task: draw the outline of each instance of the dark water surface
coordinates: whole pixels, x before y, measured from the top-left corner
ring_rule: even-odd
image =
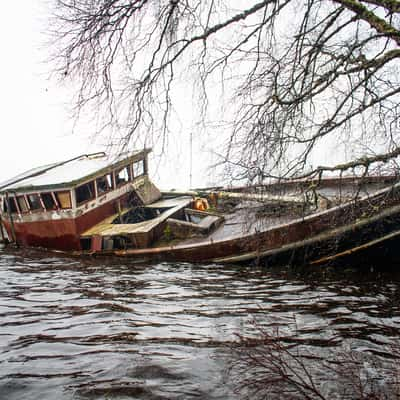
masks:
[[[310,346],[330,347],[334,338],[336,347],[350,343],[353,348],[379,351],[384,343],[400,335],[400,275],[397,271],[375,272],[366,267],[361,270],[325,268],[301,270],[286,268],[272,269],[237,266],[176,264],[134,265],[122,259],[104,260],[77,260],[41,253],[0,251],[0,399],[243,399],[243,395],[235,390],[235,379],[229,374],[229,366],[234,360],[229,344],[240,335],[257,335],[255,324],[266,327],[279,326],[282,331],[293,329],[295,324],[297,338]]]

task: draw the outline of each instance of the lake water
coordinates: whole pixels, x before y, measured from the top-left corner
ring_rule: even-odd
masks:
[[[400,273],[395,270],[384,272],[366,266],[361,269],[322,267],[298,270],[290,268],[267,269],[260,267],[177,264],[136,265],[123,259],[98,260],[78,260],[37,252],[2,250],[0,254],[0,399],[149,399],[245,399],[246,393],[238,389],[238,374],[241,364],[231,345],[240,335],[257,337],[260,328],[278,327],[283,332],[295,329],[297,339],[309,348],[334,351],[349,346],[354,350],[381,352],[385,343],[400,335]],[[232,363],[237,371],[233,376],[231,371]]]

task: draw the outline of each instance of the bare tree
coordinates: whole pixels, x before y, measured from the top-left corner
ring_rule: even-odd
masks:
[[[366,173],[373,163],[384,164],[400,156],[399,86],[400,2],[395,0],[132,0],[54,0],[55,17],[51,29],[55,43],[54,61],[58,75],[78,81],[77,112],[96,109],[99,120],[98,131],[106,130],[114,143],[123,148],[152,139],[167,139],[175,111],[179,114],[179,96],[184,87],[197,93],[199,118],[218,134],[225,133],[224,140],[219,138],[221,162],[238,178],[259,181],[272,176],[288,177],[321,174],[324,170],[339,171],[354,169]],[[348,153],[352,157],[339,165],[312,168],[313,154],[325,146],[343,142],[358,146]]]

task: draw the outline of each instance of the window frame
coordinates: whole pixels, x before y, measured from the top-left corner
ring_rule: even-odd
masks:
[[[28,214],[30,210],[29,205],[26,198],[24,194],[20,195],[17,195],[15,198],[16,201],[18,205],[19,213],[22,214]],[[27,210],[23,210],[24,207],[21,206],[20,199],[23,200],[23,201],[25,205],[25,209]]]
[[[10,210],[11,214],[20,214],[20,211],[18,203],[16,199],[16,198],[15,194],[14,196],[8,198],[9,205],[11,200],[13,202],[15,211],[12,210],[12,207],[10,207]]]
[[[96,182],[95,184],[96,179],[94,179],[81,184],[73,189],[74,191],[76,207],[80,207],[83,205],[87,204],[87,203],[96,199]],[[93,196],[80,202],[78,202],[77,190],[82,187],[85,186],[89,185],[92,183],[93,185]]]
[[[54,194],[54,192],[50,191],[52,192],[41,192],[40,194],[40,198],[43,206],[44,212],[47,212],[56,211],[60,209],[57,199]],[[50,195],[54,205],[54,208],[50,209],[47,208],[42,196],[44,195]]]
[[[73,208],[71,192],[71,190],[60,190],[52,192],[56,201],[57,201],[57,205],[59,210],[68,210]],[[58,197],[57,198],[57,193],[64,193],[68,194],[69,200],[69,206],[67,207],[62,207],[61,203]]]
[[[119,188],[133,181],[134,177],[133,179],[132,167],[131,164],[128,164],[114,171],[113,176],[114,174],[114,180],[116,188]],[[117,183],[117,177],[120,172],[124,170],[127,170],[128,176],[128,180],[121,183]]]
[[[106,174],[105,174],[96,178],[95,181],[95,187],[96,197],[99,197],[104,195],[114,190],[115,189],[114,178],[113,173],[111,172]],[[111,187],[107,190],[100,193],[98,188],[99,188],[98,184],[98,180],[104,178],[108,184],[107,176],[109,176],[111,179]]]
[[[30,193],[25,195],[26,199],[29,209],[30,212],[35,213],[43,212],[44,211],[44,207],[40,194],[41,193]],[[40,208],[37,208],[35,209],[31,207],[31,200],[30,202],[29,196],[36,196],[39,202],[40,206]]]
[[[146,163],[144,158],[138,160],[133,162],[132,167],[132,171],[134,179],[146,175]],[[135,169],[135,164],[142,164],[142,173],[137,175],[136,176]]]

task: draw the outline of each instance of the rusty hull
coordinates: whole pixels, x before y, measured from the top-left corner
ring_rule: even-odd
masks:
[[[351,202],[295,220],[289,223],[266,230],[262,232],[216,241],[210,241],[186,245],[181,245],[144,249],[132,249],[98,253],[102,254],[111,254],[123,257],[136,258],[141,261],[159,261],[163,260],[174,261],[203,262],[228,262],[245,261],[259,259],[277,259],[277,255],[284,255],[282,262],[286,263],[300,258],[305,262],[311,262],[316,259],[342,250],[346,247],[359,246],[365,241],[375,240],[397,230],[400,225],[400,186],[397,185],[379,192],[374,196]]]

